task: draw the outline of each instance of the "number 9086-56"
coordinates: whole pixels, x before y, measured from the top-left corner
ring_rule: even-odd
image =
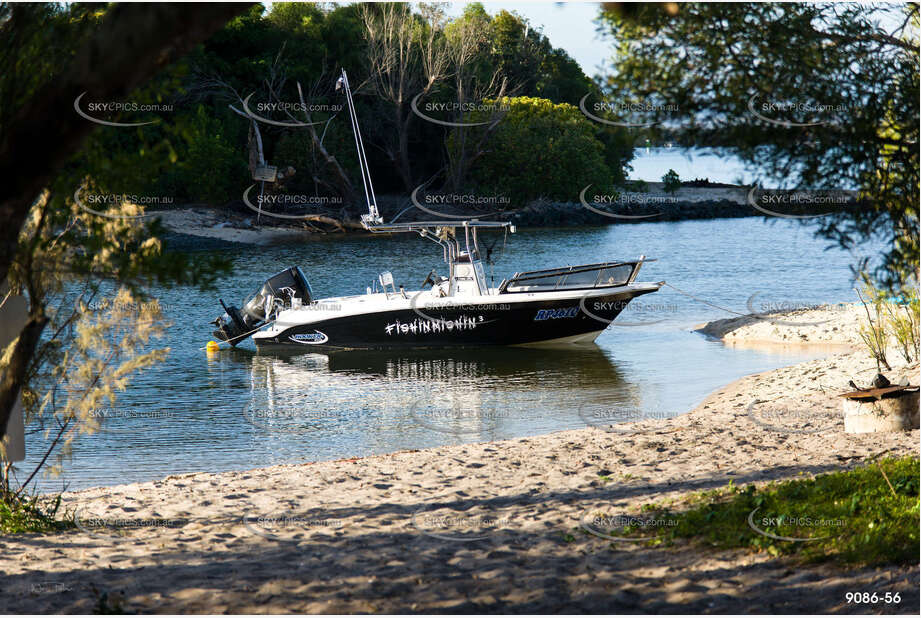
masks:
[[[894,593],[888,592],[884,593],[868,592],[847,592],[845,595],[845,602],[859,604],[872,604],[882,602],[888,604],[899,603],[901,599],[899,592]]]

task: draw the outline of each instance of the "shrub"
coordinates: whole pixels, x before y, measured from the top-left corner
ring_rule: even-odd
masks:
[[[678,174],[672,169],[670,169],[662,178],[664,185],[664,191],[668,193],[673,193],[681,188],[681,182]]]
[[[493,102],[507,111],[490,137],[483,153],[474,166],[471,176],[478,192],[484,195],[507,196],[513,203],[522,204],[539,197],[562,201],[574,201],[584,187],[592,184],[595,190],[610,190],[615,177],[605,158],[606,147],[596,136],[596,128],[575,106],[568,104],[555,104],[549,100],[526,97],[505,98]],[[470,114],[465,122],[487,121],[492,116],[491,112]],[[449,135],[447,145],[451,151],[458,134],[455,130]],[[477,139],[467,136],[467,143],[476,143]],[[480,136],[487,128],[479,126]]]
[[[859,325],[859,335],[868,350],[877,363],[877,369],[880,370],[880,364],[887,369],[891,369],[886,356],[888,337],[883,311],[883,306],[886,301],[886,294],[872,286],[869,282],[865,282],[863,295],[860,290],[856,290],[859,298],[864,306],[867,316],[867,324]],[[875,321],[871,313],[870,308],[872,305]]]
[[[187,123],[180,132],[187,139],[188,149],[186,158],[179,168],[177,181],[179,185],[186,188],[191,199],[214,205],[223,205],[230,201],[240,199],[244,190],[252,181],[248,169],[248,156],[245,136],[227,135],[233,132],[225,117],[223,122],[217,118],[210,117],[203,106],[199,106],[194,115],[184,119]]]
[[[917,288],[910,287],[894,302],[889,302],[885,304],[886,313],[885,328],[897,342],[899,350],[908,364],[918,358],[919,346],[919,298]]]

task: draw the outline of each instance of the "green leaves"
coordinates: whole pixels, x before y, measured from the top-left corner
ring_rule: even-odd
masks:
[[[668,193],[673,193],[681,188],[681,182],[678,174],[673,169],[669,169],[667,173],[662,177],[663,189]]]
[[[60,520],[56,518],[61,505],[61,496],[16,496],[11,492],[4,490],[0,493],[0,533],[7,534],[52,532],[74,527],[73,521],[68,519]]]
[[[489,142],[488,151],[478,160],[471,175],[481,195],[502,195],[520,205],[537,198],[573,201],[582,187],[592,184],[598,187],[609,187],[616,178],[605,160],[605,145],[595,137],[596,127],[573,106],[568,104],[556,104],[548,100],[528,97],[505,98],[491,102],[506,111]],[[470,121],[475,122],[481,118],[472,116]],[[481,113],[482,119],[489,119],[487,115]],[[454,135],[449,138],[449,149]]]
[[[919,141],[919,87],[918,62],[917,5],[706,3],[682,3],[673,16],[660,5],[639,6],[626,12],[613,8],[602,12],[599,22],[617,41],[605,93],[612,100],[662,101],[677,104],[677,111],[665,109],[651,114],[649,120],[659,122],[659,131],[682,143],[724,149],[754,166],[766,186],[815,190],[856,189],[862,193],[860,209],[841,209],[819,220],[818,233],[854,251],[866,239],[882,240],[888,246],[874,260],[875,276],[883,286],[894,289],[911,280],[918,267]]]

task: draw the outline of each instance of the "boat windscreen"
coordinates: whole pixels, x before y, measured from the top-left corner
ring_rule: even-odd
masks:
[[[634,270],[639,264],[633,263],[593,265],[589,267],[572,267],[560,272],[564,269],[556,269],[519,274],[508,281],[499,292],[509,293],[560,290],[589,289],[625,285],[629,280]]]

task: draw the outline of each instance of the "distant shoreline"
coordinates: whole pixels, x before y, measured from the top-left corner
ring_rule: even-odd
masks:
[[[664,192],[661,183],[648,183],[646,192],[623,192],[610,196],[583,196],[585,203],[536,200],[524,207],[505,211],[498,207],[495,212],[482,211],[476,218],[508,220],[522,228],[549,228],[736,218],[770,216],[755,209],[749,202],[748,187],[722,185],[718,187],[683,187],[674,193]],[[178,236],[174,238],[176,248],[194,250],[228,248],[217,241],[255,245],[281,244],[344,235],[343,231],[329,227],[326,233],[319,231],[322,225],[308,224],[297,220],[250,212],[237,205],[230,204],[222,207],[196,205],[148,211],[151,216],[159,218],[169,232]],[[430,213],[415,207],[411,199],[405,196],[380,196],[377,202],[386,221],[437,220],[440,214],[446,222],[457,221],[460,211],[432,206]],[[364,234],[353,221],[348,231]],[[195,238],[211,239],[203,245],[195,242]]]

